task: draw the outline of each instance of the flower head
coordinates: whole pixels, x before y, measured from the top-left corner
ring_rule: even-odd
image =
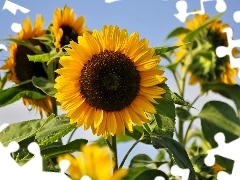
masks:
[[[53,24],[52,29],[56,39],[55,44],[55,46],[60,48],[64,46],[64,45],[68,45],[71,40],[77,42],[77,37],[82,35],[85,30],[88,28],[84,27],[85,20],[83,16],[80,16],[80,17],[76,19],[74,14],[74,10],[69,8],[70,7],[66,6],[61,10],[60,8],[55,9],[54,16],[52,24]]]
[[[72,179],[77,180],[81,179],[82,177],[87,176],[91,178],[93,180],[120,180],[124,177],[125,177],[127,173],[127,169],[119,169],[113,172],[113,171],[115,164],[113,160],[112,159],[110,151],[106,148],[100,148],[99,146],[95,145],[90,145],[88,146],[83,146],[81,149],[82,152],[78,154],[76,158],[73,156],[69,154],[61,155],[63,156],[58,157],[58,161],[65,160],[66,160],[70,161],[70,165],[68,169],[70,175]]]
[[[9,46],[10,56],[5,63],[1,68],[1,69],[10,71],[8,75],[8,79],[18,84],[19,83],[32,79],[33,76],[47,78],[47,75],[43,68],[42,63],[38,62],[33,62],[29,61],[27,55],[36,55],[32,50],[25,46],[12,42]],[[23,29],[19,33],[16,38],[18,40],[27,40],[31,42],[34,46],[38,46],[42,51],[46,51],[45,45],[38,40],[32,38],[39,37],[45,34],[45,30],[42,29],[43,23],[44,21],[42,16],[37,15],[36,20],[33,27],[32,26],[30,18],[27,18],[23,23]],[[50,99],[47,95],[47,97],[43,99],[36,99],[23,98],[24,104],[32,106],[32,108],[36,107],[39,111],[41,115],[43,111],[48,115],[52,110]]]
[[[218,46],[228,46],[228,42],[226,34],[223,30],[229,25],[223,23],[219,20],[215,20],[209,24],[203,29],[199,32],[197,38],[189,45],[193,47],[192,48],[192,52],[198,48],[200,49],[198,54],[197,52],[192,59],[192,63],[188,66],[188,71],[191,75],[189,82],[192,85],[198,82],[201,84],[205,82],[209,82],[213,81],[222,82],[228,84],[234,84],[234,77],[237,73],[236,69],[231,67],[229,58],[230,57],[226,56],[222,58],[217,57],[215,51]],[[210,17],[206,14],[201,15],[197,13],[192,20],[186,20],[186,26],[190,31],[194,31],[204,24]],[[189,46],[188,45],[186,49],[182,48],[175,54],[177,59],[180,59],[187,54],[188,54],[189,50],[188,51]],[[183,40],[187,34],[182,34],[178,36],[179,40],[176,44],[177,45],[183,44]],[[235,57],[238,52],[236,48],[232,50]],[[183,61],[184,64],[185,57]]]
[[[72,41],[70,42],[71,48],[65,49],[70,55],[61,57],[60,64],[64,67],[56,71],[61,75],[56,80],[55,87],[58,91],[55,96],[59,102],[62,102],[61,109],[69,111],[66,115],[71,118],[71,123],[77,123],[77,127],[83,125],[85,129],[92,128],[93,133],[98,135],[103,134],[106,139],[110,135],[119,135],[125,132],[125,125],[131,133],[133,130],[132,123],[142,126],[142,122],[149,122],[144,111],[151,113],[156,113],[156,110],[152,103],[156,103],[155,98],[161,98],[166,91],[156,85],[166,82],[166,78],[162,76],[163,71],[156,68],[160,61],[159,56],[154,56],[154,48],[148,48],[148,41],[144,39],[139,40],[139,35],[135,32],[129,36],[125,29],[121,30],[116,26],[104,26],[101,32],[94,30],[92,35],[85,31],[82,36],[78,36],[78,44]]]

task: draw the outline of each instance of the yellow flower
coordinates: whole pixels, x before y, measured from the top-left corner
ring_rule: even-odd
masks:
[[[55,42],[55,46],[60,48],[64,46],[69,44],[69,41],[73,40],[73,41],[77,42],[77,37],[82,35],[85,30],[88,28],[84,27],[85,20],[83,16],[78,17],[76,20],[73,9],[71,9],[67,6],[65,6],[61,11],[60,7],[55,10],[52,25],[52,29],[56,39]]]
[[[196,84],[198,82],[201,84],[205,82],[209,82],[214,81],[222,82],[228,84],[234,84],[234,77],[237,73],[236,69],[231,67],[229,57],[227,56],[220,58],[215,54],[216,48],[219,46],[228,46],[228,43],[226,33],[222,32],[228,25],[223,23],[219,20],[215,20],[208,25],[204,29],[199,32],[198,37],[198,41],[194,41],[189,45],[195,47],[199,42],[204,43],[203,48],[207,46],[205,56],[209,48],[211,50],[215,53],[213,54],[208,54],[212,58],[206,58],[201,54],[199,54],[193,58],[193,62],[190,65],[188,70],[191,75],[189,82],[190,85]],[[209,19],[209,16],[206,14],[201,15],[195,14],[193,20],[186,20],[186,27],[191,31],[198,29],[205,21]],[[188,49],[180,48],[176,53],[176,60],[180,59],[188,53]],[[187,34],[182,34],[178,36],[179,40],[175,45],[179,45],[183,44],[183,40]],[[233,55],[235,56],[239,53],[236,48],[233,51]],[[184,64],[184,58],[183,61]]]
[[[58,163],[62,160],[68,160],[70,163],[70,167],[69,165],[68,171],[70,175],[73,180],[79,180],[83,177],[87,176],[93,180],[120,180],[124,177],[126,176],[128,171],[125,169],[119,169],[113,172],[114,167],[115,163],[112,159],[110,151],[106,148],[101,148],[97,145],[90,145],[86,146],[81,147],[81,151],[76,158],[70,154],[66,154],[58,157]]]
[[[106,138],[110,135],[119,135],[125,132],[125,125],[131,133],[133,130],[132,123],[142,126],[142,122],[149,122],[144,111],[151,113],[156,113],[156,109],[151,103],[156,103],[155,98],[161,98],[166,91],[156,85],[166,82],[166,78],[161,75],[165,72],[157,68],[160,61],[160,56],[154,56],[154,48],[148,48],[148,41],[144,39],[139,40],[139,36],[137,32],[133,33],[129,37],[126,29],[121,30],[116,26],[104,26],[101,32],[94,30],[92,35],[85,31],[82,36],[78,36],[78,44],[72,41],[70,43],[72,49],[68,48],[66,50],[70,56],[62,56],[59,63],[64,67],[57,70],[60,75],[56,80],[55,87],[58,91],[55,96],[59,102],[63,102],[60,108],[69,112],[65,115],[71,118],[71,123],[77,123],[77,127],[83,125],[86,130],[91,126],[93,133],[98,135],[102,134]]]
[[[35,53],[27,47],[13,42],[9,46],[10,56],[5,63],[1,68],[1,69],[10,71],[8,77],[8,79],[18,84],[19,83],[32,79],[33,76],[47,78],[47,74],[45,72],[43,68],[42,63],[29,61],[27,55],[35,55]],[[42,16],[37,15],[35,23],[33,29],[30,18],[27,18],[23,23],[23,29],[19,33],[15,39],[22,40],[29,40],[33,45],[38,46],[43,50],[41,51],[46,51],[44,44],[37,40],[32,38],[41,36],[45,34],[45,32],[42,28],[44,21]],[[43,111],[48,115],[52,110],[51,99],[48,95],[47,98],[34,100],[35,99],[23,98],[24,104],[32,106],[32,108],[37,107],[41,115]]]

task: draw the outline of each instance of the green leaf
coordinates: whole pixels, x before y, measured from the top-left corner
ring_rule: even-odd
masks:
[[[4,130],[0,132],[0,141],[3,145],[7,145],[12,141],[14,141],[19,142],[24,140],[33,136],[43,128],[47,123],[52,121],[54,116],[52,115],[49,116],[49,117],[45,119],[41,119],[26,121],[21,122],[17,123],[11,124],[4,129]]]
[[[167,37],[167,39],[168,39],[178,36],[182,34],[185,34],[190,32],[190,30],[183,27],[178,27],[175,29],[170,33],[169,34]]]
[[[31,82],[28,83],[22,84],[3,90],[0,91],[0,107],[2,107],[8,105],[17,101],[23,97],[34,99],[40,99],[45,97],[47,95],[45,95],[39,90],[33,86]]]
[[[131,161],[129,167],[130,168],[140,167],[144,167],[149,164],[152,163],[152,160],[148,155],[144,154],[139,154],[135,156],[134,156]]]
[[[208,19],[197,29],[189,33],[188,34],[183,40],[183,42],[192,42],[194,38],[198,35],[201,30],[202,30],[209,24],[215,20],[220,18],[223,14],[224,13],[220,13],[218,14],[213,16]]]
[[[38,62],[47,62],[51,60],[55,55],[56,54],[45,53],[43,54],[31,55],[27,55],[27,56],[29,60],[29,61]]]
[[[135,125],[134,127],[133,125],[133,132],[131,133],[127,130],[125,131],[127,136],[129,136],[136,140],[139,140],[142,136],[144,132],[142,127],[140,126]],[[151,144],[151,141],[149,139],[145,139],[141,141],[142,143]]]
[[[240,98],[239,94],[240,90],[240,86],[236,84],[234,85],[230,85],[223,83],[204,83],[202,86],[202,92],[206,92],[210,90],[213,90],[211,91],[216,92],[227,98],[233,100],[235,104],[238,112],[238,117],[240,117]]]
[[[181,97],[176,93],[171,91],[170,91],[172,99],[173,99],[174,103],[179,105],[184,106],[191,108],[191,105],[187,102]]]
[[[20,45],[26,46],[27,47],[31,50],[37,54],[41,54],[43,53],[40,49],[40,48],[33,45],[30,41],[26,40],[21,40],[13,38],[6,38],[8,39],[4,39],[0,40],[1,41],[11,41],[16,43]]]
[[[191,115],[189,111],[181,107],[177,107],[176,109],[176,113],[179,118],[179,119],[184,120],[192,120],[193,116]]]
[[[54,41],[54,36],[50,34],[45,34],[39,37],[35,37],[32,39],[35,39],[43,41],[47,41],[51,42]]]
[[[233,134],[237,136],[240,136],[240,128],[239,123],[235,123],[240,120],[237,118],[236,114],[232,108],[232,107],[225,103],[218,101],[209,101],[211,102],[207,102],[203,107],[201,111],[198,115],[201,119],[201,121],[206,121],[210,122],[216,126]]]
[[[55,95],[57,91],[54,87],[54,83],[52,83],[48,80],[42,77],[37,78],[37,77],[34,76],[32,79],[32,82],[34,86],[40,89],[45,93],[50,96],[54,97],[54,95]]]
[[[153,55],[160,55],[167,52],[172,51],[184,45],[185,44],[178,46],[164,47],[156,47],[155,50],[155,54]]]
[[[53,147],[51,146],[46,148],[46,147],[41,149],[41,154],[43,157],[44,158],[51,158],[56,157],[61,154],[70,153],[77,152],[75,151],[80,151],[80,147],[87,144],[88,140],[84,139],[77,139],[65,145],[53,146]]]
[[[171,93],[167,85],[166,84],[162,84],[160,87],[166,90],[166,92],[161,99],[157,99],[155,100],[159,103],[154,105],[157,111],[157,114],[154,115],[157,122],[158,127],[161,129],[170,136],[173,137],[173,134],[175,126],[175,107],[174,102],[171,96]]]
[[[189,158],[185,149],[176,141],[168,136],[161,134],[152,134],[151,137],[152,143],[154,148],[158,149],[161,148],[167,148],[168,150],[168,152],[175,164],[176,164],[181,168],[190,170],[190,174],[189,176],[190,180],[195,180],[195,172],[193,168],[192,164]]]
[[[68,118],[63,115],[59,115],[61,116],[57,116],[43,127],[40,131],[36,133],[36,139],[39,145],[46,145],[50,143],[52,143],[59,139],[63,137],[74,129],[76,128],[76,124],[70,124],[70,122],[69,118]]]
[[[128,174],[124,179],[125,180],[152,180],[156,178],[154,177],[161,176],[165,178],[165,180],[168,180],[168,176],[163,172],[159,170],[154,169],[150,169],[146,167],[136,167],[138,168],[129,169],[129,173]]]

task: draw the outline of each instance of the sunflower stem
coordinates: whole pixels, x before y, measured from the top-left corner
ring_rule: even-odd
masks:
[[[144,134],[140,137],[141,138],[137,140],[130,148],[127,152],[122,161],[119,167],[119,169],[122,168],[127,158],[133,149],[138,143],[144,139]]]
[[[118,163],[117,148],[117,144],[116,135],[112,137],[112,150],[114,154],[115,165],[114,170],[117,170],[118,168]]]
[[[72,136],[73,136],[77,129],[76,127],[71,133],[69,138],[67,142],[67,145],[71,140]]]
[[[106,142],[110,149],[112,150],[112,146],[109,140],[107,139],[106,138]]]

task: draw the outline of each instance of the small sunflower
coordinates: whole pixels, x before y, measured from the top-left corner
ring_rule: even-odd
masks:
[[[27,55],[36,55],[32,50],[25,46],[12,42],[9,46],[10,56],[5,63],[1,68],[1,69],[10,71],[8,75],[8,79],[18,84],[27,80],[31,80],[33,76],[47,78],[47,75],[43,68],[42,63],[29,61]],[[37,40],[32,38],[41,36],[45,34],[45,30],[42,29],[43,23],[44,21],[42,16],[37,15],[35,23],[33,29],[30,18],[27,18],[23,23],[23,29],[19,33],[15,39],[22,40],[28,40],[34,45],[40,47],[42,51],[47,51],[44,45]],[[27,98],[23,98],[24,104],[32,106],[32,108],[37,107],[41,115],[43,111],[48,115],[51,111],[52,107],[50,102],[51,98],[47,96],[46,98],[42,99],[35,99],[37,100]]]
[[[199,33],[198,40],[193,42],[192,47],[196,48],[198,43],[201,42],[205,43],[206,46],[203,45],[203,47],[207,47],[205,55],[201,54],[194,57],[193,61],[189,67],[189,71],[191,75],[189,82],[190,85],[196,84],[198,82],[201,84],[205,82],[209,82],[214,81],[222,82],[228,84],[234,84],[234,77],[237,73],[236,69],[231,67],[229,58],[228,56],[221,58],[217,57],[215,51],[218,46],[228,46],[228,42],[227,38],[226,33],[222,32],[228,25],[223,23],[219,20],[215,20],[208,25]],[[191,31],[198,29],[205,21],[209,19],[209,16],[206,14],[201,15],[195,14],[193,20],[186,20],[186,27]],[[188,50],[183,48],[176,52],[175,56],[179,59],[187,54]],[[183,40],[187,34],[182,34],[178,36],[179,40],[176,44],[177,45],[183,44]],[[233,51],[233,55],[235,56],[239,53],[236,48]],[[207,55],[207,51],[210,49],[210,50],[215,53],[211,53]],[[204,57],[208,56],[208,58]]]
[[[97,145],[89,145],[87,146],[83,146],[81,149],[82,152],[78,154],[76,158],[70,154],[65,154],[61,156],[58,157],[58,163],[62,160],[66,160],[70,161],[70,165],[68,169],[68,171],[70,175],[73,180],[78,180],[88,176],[90,178],[93,180],[122,180],[122,178],[126,176],[128,171],[125,169],[119,169],[113,172],[114,167],[115,163],[112,159],[111,153],[108,148],[101,148]]]
[[[156,110],[152,103],[156,103],[155,98],[162,98],[161,94],[165,94],[165,90],[156,85],[163,83],[167,80],[163,75],[164,71],[158,69],[158,65],[160,61],[160,56],[154,56],[154,48],[148,48],[148,41],[144,39],[139,40],[139,36],[137,32],[133,33],[129,37],[126,29],[121,30],[116,26],[104,26],[101,33],[94,29],[92,35],[85,31],[82,36],[78,36],[78,44],[72,41],[70,43],[71,49],[67,47],[68,56],[62,56],[59,62],[64,67],[56,71],[60,76],[56,79],[56,83],[55,87],[58,91],[55,96],[58,102],[62,102],[61,109],[69,111],[66,116],[70,117],[72,124],[77,122],[77,126],[84,125],[84,129],[92,128],[94,134],[100,135],[101,133],[106,138],[110,135],[120,134],[125,132],[125,125],[131,133],[133,130],[132,123],[142,126],[142,122],[149,122],[144,111],[151,113],[156,113]]]
[[[85,30],[88,28],[84,27],[85,20],[83,16],[80,16],[80,17],[76,19],[74,14],[74,10],[69,8],[70,7],[66,6],[61,10],[62,9],[58,8],[55,10],[52,24],[52,29],[56,39],[55,42],[55,46],[59,48],[64,47],[62,46],[68,45],[71,40],[77,42],[77,37],[82,35]]]

